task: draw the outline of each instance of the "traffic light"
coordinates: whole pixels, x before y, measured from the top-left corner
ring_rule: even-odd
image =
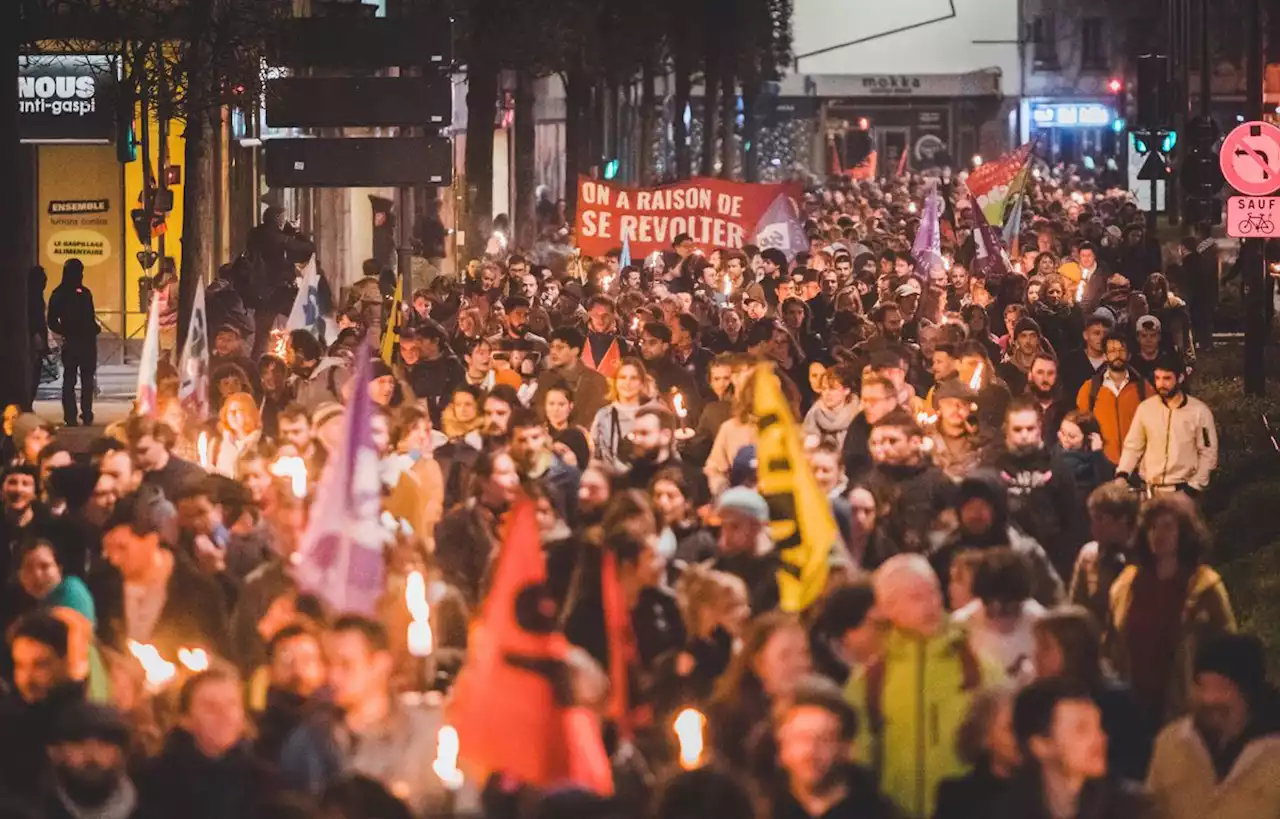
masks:
[[[1173,111],[1171,101],[1171,86],[1169,82],[1168,57],[1163,55],[1144,55],[1138,58],[1137,81],[1137,108],[1134,123],[1135,130],[1167,132],[1171,129],[1173,122]]]
[[[603,172],[603,176],[605,180],[612,180],[616,178],[620,167],[620,163],[618,159],[609,159],[605,164]]]
[[[1181,164],[1180,181],[1186,200],[1186,217],[1189,222],[1206,222],[1220,225],[1222,216],[1222,203],[1218,196],[1225,184],[1221,171],[1217,148],[1221,134],[1217,125],[1210,117],[1200,116],[1189,121],[1186,129],[1185,156]]]

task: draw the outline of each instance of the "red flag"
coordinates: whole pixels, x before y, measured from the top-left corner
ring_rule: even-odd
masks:
[[[845,174],[854,180],[874,180],[877,174],[878,158],[877,152],[873,150],[868,155],[861,163],[845,172]]]
[[[905,145],[901,152],[896,171],[896,176],[900,177],[905,175],[908,157],[908,151]]]
[[[518,501],[509,514],[505,540],[497,560],[493,582],[471,636],[468,658],[456,684],[447,717],[459,734],[459,759],[469,772],[483,779],[494,773],[507,775],[531,787],[546,788],[575,784],[604,795],[612,795],[613,783],[599,723],[587,709],[573,705],[571,699],[571,672],[567,663],[570,645],[556,629],[555,604],[546,586],[545,562],[537,527],[534,502],[526,498]]]
[[[836,142],[833,135],[829,140],[831,151],[831,160],[832,168],[831,172],[834,176],[843,174],[842,164],[840,158]]]

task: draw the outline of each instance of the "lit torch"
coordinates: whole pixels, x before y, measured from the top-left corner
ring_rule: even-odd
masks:
[[[437,739],[436,757],[432,764],[432,768],[446,789],[451,793],[460,789],[464,783],[464,776],[457,766],[459,747],[459,735],[455,728],[449,725],[444,725],[438,730]]]
[[[425,579],[421,572],[416,570],[408,574],[405,591],[405,604],[412,618],[407,631],[408,650],[411,656],[421,658],[429,656],[433,650],[433,636],[430,620],[430,608],[427,600]]]
[[[277,459],[270,467],[271,474],[277,477],[288,479],[295,497],[300,499],[306,497],[308,486],[308,475],[305,459],[295,456],[284,456]]]
[[[938,417],[937,415],[922,411],[917,414],[916,419],[921,426],[930,426],[936,423]]]
[[[724,276],[723,287],[723,294],[726,299],[728,299],[732,296],[733,290],[733,283],[730,276],[727,272]]]
[[[288,354],[288,337],[284,330],[278,329],[270,331],[270,347],[272,355],[283,360],[287,360]]]
[[[179,663],[189,671],[195,673],[203,672],[209,669],[210,665],[210,661],[209,656],[205,650],[201,648],[190,649],[183,647],[178,649],[178,657]]]
[[[209,447],[209,441],[207,433],[203,431],[199,434],[197,441],[197,452],[199,464],[204,470],[209,470],[211,466]]]
[[[175,678],[177,671],[176,665],[165,660],[154,646],[130,640],[128,646],[130,653],[136,658],[143,668],[148,689],[154,692],[161,689]]]
[[[704,733],[706,718],[700,711],[692,708],[686,708],[677,715],[672,725],[679,743],[679,759],[682,769],[693,770],[701,764],[704,751]]]
[[[984,365],[981,361],[976,367],[969,382],[970,389],[976,392],[981,390],[982,386],[982,379],[984,372]]]

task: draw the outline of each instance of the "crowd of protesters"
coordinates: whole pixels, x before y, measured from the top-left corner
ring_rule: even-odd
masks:
[[[687,236],[629,266],[620,247],[603,258],[518,253],[496,244],[460,277],[442,276],[412,294],[392,321],[376,265],[338,308],[328,344],[304,330],[274,335],[230,285],[231,267],[210,290],[213,418],[187,418],[177,397],[177,369],[160,365],[156,417],[134,417],[74,456],[38,416],[7,416],[0,559],[7,692],[0,711],[0,815],[77,819],[426,816],[819,817],[1186,819],[1275,816],[1280,808],[1280,714],[1259,641],[1238,633],[1229,594],[1206,558],[1211,541],[1196,505],[1218,461],[1213,413],[1193,393],[1195,354],[1210,338],[1218,259],[1207,233],[1162,250],[1129,197],[1039,171],[1029,183],[1013,252],[995,271],[979,257],[973,207],[960,180],[835,181],[805,196],[808,250],[698,248]],[[603,672],[619,659],[605,628],[601,557],[610,557],[630,616],[626,729],[602,719],[616,787],[609,798],[566,784],[537,792],[497,770],[458,789],[438,769],[445,709],[422,690],[449,691],[503,551],[504,515],[521,497],[536,500],[549,595],[540,614],[573,646],[573,701],[604,715]],[[385,509],[406,523],[387,552],[387,595],[378,618],[335,610],[294,580],[310,500],[274,468],[285,457],[303,460],[313,487],[338,445],[354,391],[369,390]],[[753,399],[763,363],[776,373],[839,531],[825,592],[800,614],[781,612],[770,504],[757,490],[759,426]],[[404,578],[415,567],[426,575],[436,644],[428,671],[405,644]],[[926,196],[942,196],[941,264],[922,266],[911,252]],[[681,771],[672,720],[689,707],[705,715],[706,753]],[[387,326],[399,335],[359,384],[353,355]],[[156,656],[170,663],[173,680],[155,678]]]

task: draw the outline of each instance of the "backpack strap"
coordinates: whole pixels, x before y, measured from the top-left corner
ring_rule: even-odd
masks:
[[[1102,384],[1103,374],[1096,374],[1090,378],[1089,386],[1088,409],[1091,414],[1094,414]]]

